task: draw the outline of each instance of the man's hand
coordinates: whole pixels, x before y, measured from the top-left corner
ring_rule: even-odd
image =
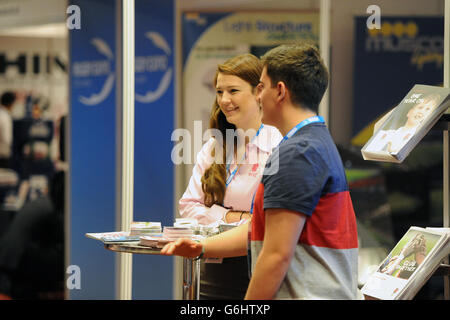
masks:
[[[197,242],[193,240],[185,238],[180,238],[173,242],[168,243],[163,247],[161,251],[161,255],[172,255],[181,256],[187,258],[193,258],[197,257],[201,254],[203,246],[202,243]]]

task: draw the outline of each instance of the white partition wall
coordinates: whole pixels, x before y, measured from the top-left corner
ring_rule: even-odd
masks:
[[[121,211],[119,214],[119,219],[118,230],[129,230],[133,220],[134,188],[134,138],[135,128],[134,123],[135,107],[134,102],[135,88],[135,4],[134,0],[122,0],[121,10],[122,16],[121,22],[122,32],[122,72],[121,76],[122,108],[122,147],[121,161],[122,165],[121,176]],[[121,300],[130,300],[132,296],[132,254],[128,253],[117,253],[118,260],[117,277],[118,279],[117,298]]]

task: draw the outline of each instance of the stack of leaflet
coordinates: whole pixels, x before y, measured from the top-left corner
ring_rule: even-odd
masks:
[[[153,234],[155,235],[147,236],[140,236],[139,241],[139,245],[156,248],[161,248],[169,241],[165,241],[162,237],[162,234]]]
[[[193,230],[191,228],[187,227],[164,227],[163,234],[163,238],[170,241],[174,241],[178,239],[179,238],[192,238],[193,234]]]
[[[149,235],[141,236],[139,244],[145,246],[160,248],[164,247],[164,245],[168,243],[176,240],[180,238],[188,238],[192,239],[194,235],[192,228],[178,227],[165,227],[162,234]]]
[[[93,238],[91,239],[99,240],[105,243],[111,243],[130,242],[135,242],[140,240],[138,235],[135,235],[131,236],[129,232],[123,231],[118,231],[116,232],[92,233],[86,233],[87,238]]]
[[[161,223],[159,222],[132,222],[130,229],[130,234],[131,236],[138,235],[149,235],[160,234],[162,230],[161,227]]]
[[[197,226],[198,226],[198,222],[196,219],[190,218],[177,218],[174,224],[174,227],[187,227],[192,229]]]

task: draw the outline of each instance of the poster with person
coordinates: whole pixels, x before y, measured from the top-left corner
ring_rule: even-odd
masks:
[[[216,94],[213,81],[217,65],[234,56],[245,53],[251,53],[257,56],[263,55],[268,49],[284,43],[299,42],[308,42],[317,46],[319,42],[319,11],[270,11],[219,12],[191,11],[182,13],[181,31],[182,35],[182,61],[183,65],[182,86],[182,126],[194,135],[191,156],[186,163],[185,180],[189,180],[196,157],[203,143],[202,138],[203,132],[209,128],[209,120],[212,103]]]
[[[392,299],[411,299],[425,283],[437,267],[444,256],[448,254],[449,247],[448,240],[450,229],[446,228],[430,228],[410,227],[408,230],[378,267],[376,272],[372,274],[362,288],[362,293],[367,296],[379,299],[391,300]]]

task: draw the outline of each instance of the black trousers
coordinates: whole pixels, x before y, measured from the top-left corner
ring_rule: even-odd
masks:
[[[200,300],[243,300],[247,290],[249,282],[249,278],[247,256],[242,257],[228,258],[224,258],[222,263],[205,263],[203,259],[201,262],[200,285]]]

